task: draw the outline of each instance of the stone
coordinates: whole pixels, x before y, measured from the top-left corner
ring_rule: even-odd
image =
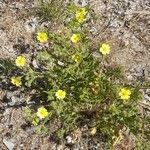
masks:
[[[88,0],[74,0],[75,4],[81,7],[84,7],[88,5]]]
[[[14,142],[13,144],[12,141],[4,138],[3,141],[4,145],[9,149],[7,150],[13,150],[15,145],[14,146]]]

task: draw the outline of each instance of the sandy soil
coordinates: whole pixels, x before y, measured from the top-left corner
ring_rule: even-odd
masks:
[[[132,79],[136,76],[145,76],[146,79],[150,79],[150,41],[150,6],[150,2],[147,0],[135,0],[137,1],[121,0],[122,1],[117,0],[113,1],[114,0],[99,0],[95,1],[90,0],[96,13],[100,16],[96,26],[99,34],[98,38],[100,38],[102,42],[103,41],[107,41],[107,42],[111,43],[112,48],[112,52],[109,59],[111,63],[116,63],[122,65],[127,72],[127,74],[133,75]]]

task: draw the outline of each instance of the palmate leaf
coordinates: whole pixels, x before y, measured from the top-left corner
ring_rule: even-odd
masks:
[[[32,87],[31,86],[34,81],[34,80],[38,78],[38,74],[35,72],[30,68],[27,73],[26,72],[25,79],[26,83],[24,84],[28,87]]]

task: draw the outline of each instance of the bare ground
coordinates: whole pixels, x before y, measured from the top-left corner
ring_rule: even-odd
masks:
[[[145,76],[146,79],[150,79],[150,41],[150,6],[150,2],[147,0],[135,0],[137,1],[121,0],[122,1],[117,0],[113,1],[114,0],[101,0],[93,1],[91,0],[93,4],[93,7],[96,12],[99,16],[99,20],[101,20],[97,22],[97,28],[99,36],[97,37],[101,39],[100,41],[106,41],[111,44],[112,48],[112,52],[109,60],[112,64],[113,62],[123,66],[126,72],[126,76],[130,74],[130,79],[132,79],[136,76]]]

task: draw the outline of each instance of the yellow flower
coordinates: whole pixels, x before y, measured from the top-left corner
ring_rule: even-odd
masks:
[[[11,79],[11,83],[16,86],[19,87],[22,85],[21,78],[22,77],[12,77]]]
[[[95,128],[94,126],[91,130],[91,134],[94,135],[96,134],[97,130],[96,126]]]
[[[124,88],[123,87],[119,93],[120,98],[124,100],[128,100],[130,98],[131,92],[129,89]]]
[[[102,44],[102,46],[100,48],[100,52],[104,55],[105,55],[110,53],[110,48],[109,44],[104,44],[106,43]]]
[[[37,40],[42,43],[46,42],[48,39],[48,35],[44,32],[38,32],[37,35]]]
[[[43,119],[48,116],[48,112],[46,108],[42,107],[40,107],[39,109],[38,107],[37,116],[41,119]]]
[[[79,54],[74,54],[72,57],[72,58],[76,63],[80,63],[81,61],[81,55]]]
[[[18,56],[16,59],[15,64],[16,62],[16,66],[20,67],[24,67],[26,63],[26,58],[23,56]]]
[[[55,96],[59,99],[64,99],[66,96],[66,92],[62,90],[58,90],[55,94]]]
[[[81,39],[81,38],[80,34],[73,34],[71,38],[71,41],[74,43],[78,43]]]
[[[84,8],[79,9],[81,10],[76,11],[76,19],[79,23],[83,23],[86,17],[86,9]]]

